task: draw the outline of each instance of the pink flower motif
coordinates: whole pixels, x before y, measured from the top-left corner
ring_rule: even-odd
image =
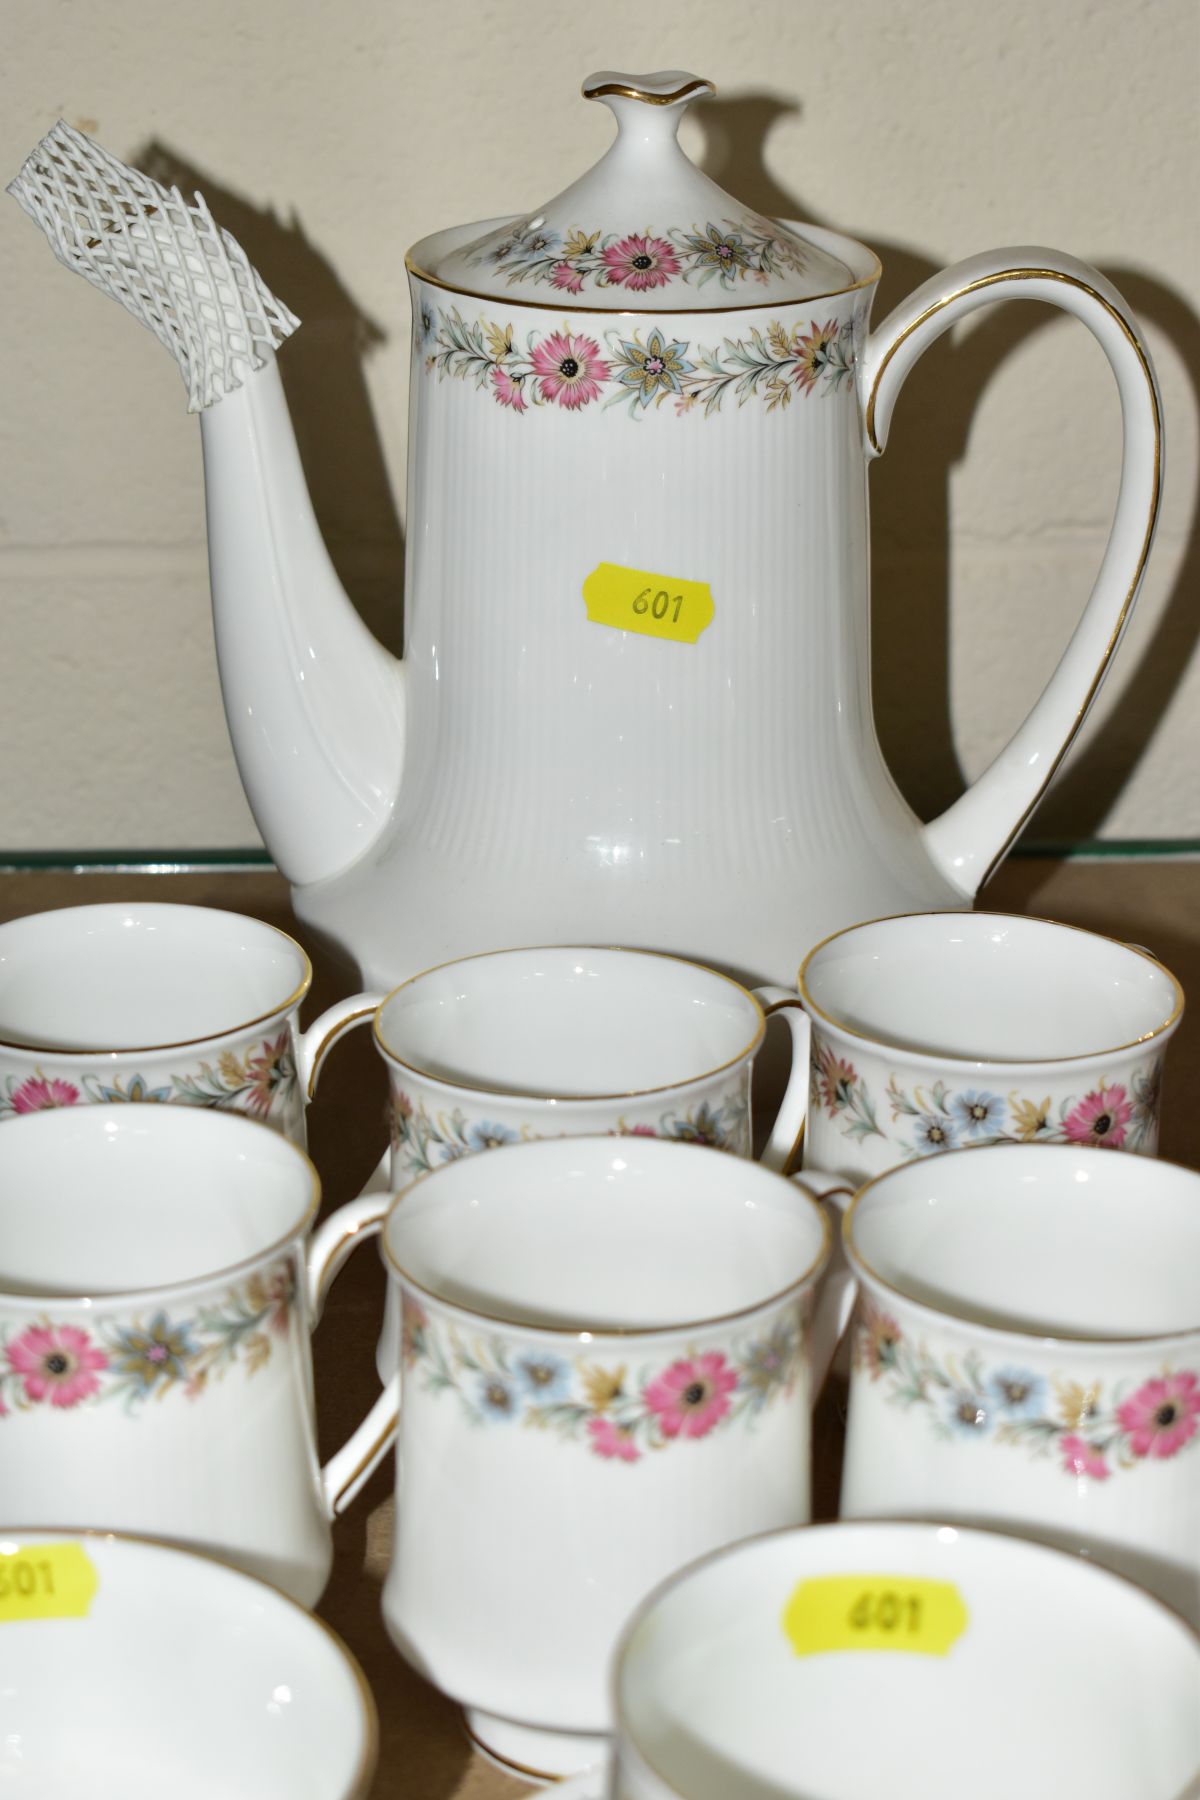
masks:
[[[645,1403],[657,1416],[664,1437],[675,1438],[682,1434],[693,1439],[706,1435],[730,1409],[729,1395],[737,1387],[738,1377],[722,1353],[713,1351],[694,1358],[677,1361],[647,1386],[644,1392]]]
[[[71,1083],[58,1078],[48,1078],[38,1075],[29,1078],[16,1088],[11,1097],[14,1112],[25,1114],[41,1110],[73,1105],[79,1102],[80,1096],[79,1090]]]
[[[552,269],[550,279],[551,285],[558,289],[577,294],[582,291],[584,283],[583,275],[568,261],[559,261]]]
[[[1106,1086],[1102,1083],[1098,1090],[1089,1094],[1073,1109],[1064,1122],[1065,1134],[1070,1141],[1101,1147],[1119,1148],[1124,1142],[1127,1126],[1133,1115],[1133,1107],[1127,1097],[1125,1087],[1118,1085]]]
[[[48,1401],[53,1407],[70,1407],[97,1392],[100,1386],[98,1372],[108,1367],[107,1354],[92,1344],[88,1333],[71,1326],[31,1326],[8,1347],[8,1359],[11,1369],[22,1378],[27,1399],[34,1402]]]
[[[515,379],[503,368],[493,367],[492,378],[496,398],[500,404],[509,407],[518,412],[522,412],[527,409],[528,403],[523,394],[523,378],[519,377]]]
[[[679,263],[673,247],[665,240],[648,236],[631,235],[608,247],[602,253],[607,278],[610,284],[623,285],[634,291],[643,291],[663,286],[679,272]]]
[[[591,1448],[598,1455],[606,1459],[617,1458],[629,1463],[640,1459],[640,1453],[635,1446],[630,1432],[604,1417],[594,1417],[587,1422],[587,1430],[591,1440]]]
[[[570,409],[578,409],[600,395],[602,382],[610,377],[609,364],[601,357],[598,344],[587,336],[561,332],[549,335],[533,350],[531,359],[535,371],[540,378],[539,385],[542,396]]]
[[[1076,1434],[1068,1434],[1062,1438],[1060,1446],[1064,1456],[1064,1469],[1066,1473],[1081,1477],[1089,1477],[1096,1480],[1106,1480],[1111,1474],[1102,1454],[1098,1449]]]
[[[1130,1437],[1130,1444],[1135,1456],[1164,1459],[1175,1455],[1197,1433],[1197,1418],[1200,1413],[1200,1383],[1195,1373],[1185,1372],[1149,1380],[1117,1409],[1117,1419]]]
[[[649,1137],[657,1137],[657,1132],[654,1126],[647,1124],[635,1124],[627,1129],[624,1135],[633,1135]]]

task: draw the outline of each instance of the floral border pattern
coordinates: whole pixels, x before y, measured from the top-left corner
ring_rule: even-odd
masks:
[[[522,219],[496,245],[469,258],[470,267],[488,265],[505,274],[509,286],[527,281],[578,296],[587,286],[640,293],[659,289],[677,280],[699,289],[715,279],[729,292],[748,279],[762,285],[785,272],[802,273],[807,262],[801,241],[763,217],[750,215],[740,220],[727,219],[692,226],[690,231],[675,226],[659,236],[650,230],[602,233],[574,227],[564,233]]]
[[[582,1357],[561,1358],[539,1345],[522,1345],[498,1334],[466,1335],[453,1326],[432,1319],[407,1291],[402,1296],[402,1352],[405,1369],[422,1372],[426,1393],[455,1393],[472,1425],[511,1425],[552,1432],[605,1460],[630,1464],[676,1443],[697,1440],[740,1421],[752,1425],[774,1400],[791,1394],[804,1363],[806,1346],[800,1306],[776,1314],[761,1334],[721,1350],[690,1350],[663,1366],[612,1365]]]
[[[842,1135],[858,1142],[877,1136],[894,1144],[905,1160],[964,1146],[1024,1142],[1072,1144],[1139,1152],[1154,1142],[1161,1099],[1162,1059],[1134,1072],[1128,1083],[1103,1079],[1084,1096],[1071,1095],[1054,1104],[1049,1095],[1039,1100],[1013,1091],[1005,1097],[984,1087],[956,1090],[940,1079],[927,1085],[904,1086],[893,1071],[885,1089],[893,1130],[879,1124],[879,1104],[866,1080],[824,1040],[814,1035],[810,1090],[810,1104],[838,1122]]]
[[[270,1361],[274,1344],[288,1336],[297,1292],[295,1267],[282,1261],[230,1291],[220,1305],[201,1307],[193,1318],[172,1319],[161,1309],[146,1323],[107,1321],[90,1330],[45,1319],[17,1330],[0,1325],[0,1418],[47,1407],[59,1412],[116,1399],[132,1417],[150,1398],[160,1400],[179,1387],[193,1401],[238,1362],[249,1379]]]
[[[832,319],[788,326],[776,320],[742,338],[725,338],[713,348],[671,338],[657,327],[627,335],[613,328],[597,336],[572,330],[568,321],[554,332],[531,330],[519,341],[511,323],[502,325],[484,317],[468,319],[454,306],[441,314],[426,300],[417,319],[417,336],[427,373],[470,382],[515,415],[545,405],[576,413],[598,400],[602,409],[621,404],[636,418],[670,400],[679,415],[698,409],[708,418],[731,396],[739,408],[753,398],[763,401],[768,412],[787,407],[796,395],[832,394],[850,383],[855,364],[854,321]]]
[[[33,1075],[9,1075],[0,1082],[0,1119],[83,1103],[171,1102],[239,1112],[267,1121],[291,1105],[297,1094],[297,1077],[289,1027],[285,1027],[276,1038],[253,1044],[240,1053],[230,1048],[222,1052],[214,1065],[202,1061],[198,1070],[149,1079],[142,1073],[105,1079],[96,1073],[84,1073],[73,1079],[62,1075],[47,1076],[38,1068]]]
[[[1057,1456],[1063,1474],[1103,1482],[1119,1469],[1129,1471],[1147,1462],[1168,1461],[1188,1446],[1200,1442],[1200,1372],[1167,1369],[1145,1380],[1115,1384],[1106,1396],[1102,1383],[1042,1375],[1016,1366],[989,1368],[976,1353],[935,1355],[924,1343],[907,1340],[894,1318],[864,1297],[854,1332],[854,1368],[867,1371],[872,1383],[883,1382],[887,1400],[907,1410],[924,1408],[935,1435],[945,1440],[969,1438],[1025,1448],[1035,1457]]]
[[[416,1177],[463,1156],[513,1143],[537,1141],[545,1135],[526,1122],[516,1126],[485,1118],[470,1118],[461,1106],[433,1113],[422,1098],[415,1101],[404,1090],[393,1084],[388,1107],[390,1139],[393,1155],[407,1176]],[[680,1111],[666,1110],[655,1123],[629,1122],[623,1117],[603,1135],[660,1137],[706,1145],[745,1157],[750,1151],[750,1109],[745,1087],[734,1088],[714,1102],[704,1101]]]

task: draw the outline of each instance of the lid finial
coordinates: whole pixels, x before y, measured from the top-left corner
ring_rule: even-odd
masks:
[[[620,129],[635,117],[643,127],[647,118],[643,108],[663,109],[671,121],[669,129],[673,136],[683,111],[693,99],[713,96],[717,90],[711,81],[682,70],[663,70],[640,74],[602,69],[590,75],[582,82],[581,93],[585,99],[602,101],[611,108]]]

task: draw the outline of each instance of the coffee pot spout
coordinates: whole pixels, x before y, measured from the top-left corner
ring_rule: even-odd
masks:
[[[256,823],[277,865],[292,883],[303,886],[335,876],[350,866],[386,827],[398,794],[404,747],[404,667],[366,629],[341,587],[313,513],[278,367],[272,354],[235,389],[201,414],[210,574],[218,665],[224,704],[237,764]]]
[[[121,163],[81,133],[61,121],[32,152],[9,191],[45,232],[58,259],[117,300],[172,351],[189,390],[189,410],[201,413],[210,571],[222,693],[236,760],[257,825],[280,870],[297,886],[320,882],[346,870],[386,827],[398,793],[405,731],[403,666],[365,628],[338,581],[313,512],[274,352],[300,323],[266,287],[235,240],[217,225],[199,193],[190,201]]]

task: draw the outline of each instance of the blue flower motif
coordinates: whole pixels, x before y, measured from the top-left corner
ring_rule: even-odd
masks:
[[[913,1131],[915,1144],[919,1154],[930,1154],[956,1147],[958,1125],[949,1114],[940,1112],[932,1113],[926,1112],[918,1115]]]
[[[522,252],[525,257],[535,260],[546,258],[553,258],[558,255],[562,242],[560,233],[539,228],[526,235],[522,234]]]
[[[955,1431],[965,1436],[982,1437],[990,1430],[993,1422],[991,1407],[987,1398],[982,1392],[968,1388],[959,1388],[951,1391],[946,1404],[945,1421]]]
[[[1043,1378],[1034,1372],[1024,1369],[1013,1367],[996,1370],[989,1378],[988,1387],[991,1403],[1003,1413],[1017,1417],[1037,1416],[1046,1401],[1046,1384]]]
[[[724,1146],[727,1137],[721,1109],[713,1107],[709,1102],[705,1101],[682,1117],[675,1117],[669,1123],[666,1134],[673,1138],[720,1148]]]
[[[172,1090],[170,1086],[151,1088],[141,1074],[136,1074],[129,1078],[127,1089],[123,1087],[120,1077],[110,1086],[96,1079],[96,1088],[102,1101],[109,1103],[166,1103],[172,1100]]]
[[[514,1419],[520,1414],[520,1400],[515,1381],[505,1374],[497,1371],[480,1373],[476,1385],[476,1397],[481,1415],[485,1420],[502,1421]]]
[[[148,1327],[132,1326],[117,1329],[112,1349],[112,1363],[116,1372],[134,1384],[142,1396],[159,1385],[186,1379],[188,1359],[197,1353],[197,1346],[191,1338],[191,1322],[172,1323],[161,1309],[153,1317]]]
[[[518,1133],[503,1124],[486,1121],[481,1121],[470,1126],[468,1132],[468,1145],[472,1151],[481,1151],[517,1141]]]
[[[515,1371],[518,1380],[527,1397],[539,1403],[562,1398],[569,1391],[571,1372],[567,1364],[552,1354],[530,1349],[516,1360]]]
[[[645,408],[653,400],[660,401],[667,394],[682,395],[682,377],[695,372],[695,365],[686,359],[687,342],[674,340],[668,343],[660,330],[654,329],[644,345],[636,337],[632,340],[619,340],[619,347],[614,353],[617,378],[622,385],[633,390],[640,405]]]
[[[970,1091],[956,1096],[951,1103],[951,1111],[968,1136],[972,1138],[993,1134],[1001,1124],[1005,1115],[1005,1104],[1002,1098],[991,1093]]]

